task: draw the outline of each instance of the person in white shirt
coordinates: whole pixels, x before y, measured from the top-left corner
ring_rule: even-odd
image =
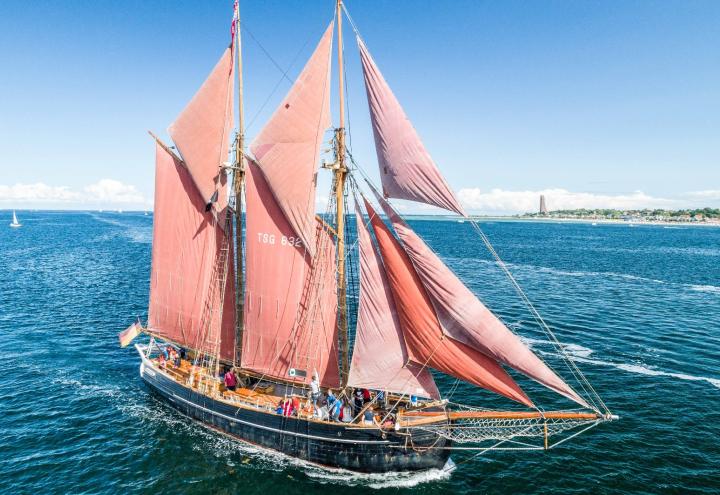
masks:
[[[314,404],[317,406],[322,394],[320,390],[319,378],[317,372],[315,372],[312,379],[310,384],[311,392],[311,398]]]

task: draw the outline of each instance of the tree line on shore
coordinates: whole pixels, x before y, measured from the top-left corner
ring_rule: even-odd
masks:
[[[585,209],[555,210],[545,214],[537,213],[527,213],[520,216],[527,217],[539,217],[550,216],[572,218],[601,218],[614,219],[641,218],[649,220],[691,220],[720,219],[720,208],[707,208],[685,209],[672,210],[664,209],[632,209],[628,210],[610,209]]]

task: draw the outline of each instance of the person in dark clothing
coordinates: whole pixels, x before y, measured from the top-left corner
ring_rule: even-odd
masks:
[[[353,405],[353,416],[357,416],[360,412],[364,404],[363,393],[361,389],[355,389],[353,396],[354,400]]]

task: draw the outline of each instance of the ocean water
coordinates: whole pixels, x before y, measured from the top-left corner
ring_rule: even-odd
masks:
[[[145,316],[148,294],[152,217],[137,213],[55,212],[19,212],[23,228],[9,229],[10,212],[0,213],[0,493],[241,493],[245,494],[296,493],[480,493],[491,494],[720,493],[720,228],[706,228],[507,222],[482,222],[484,229],[521,284],[613,412],[621,416],[620,422],[605,424],[548,452],[489,452],[481,456],[460,453],[452,457],[459,467],[450,474],[438,471],[409,474],[364,475],[325,470],[232,441],[182,417],[150,395],[138,376],[138,360],[132,349],[119,349],[116,335],[138,315]],[[410,222],[481,298],[549,362],[558,358],[467,223],[419,220]],[[461,384],[452,400],[488,404],[502,404],[485,392]],[[538,403],[553,405],[553,399],[525,381],[520,382]],[[439,378],[440,388],[448,390],[455,381]]]

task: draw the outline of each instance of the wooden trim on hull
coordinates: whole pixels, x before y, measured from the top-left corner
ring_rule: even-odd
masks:
[[[412,436],[405,432],[385,431],[374,428],[358,428],[354,425],[338,423],[324,423],[293,417],[287,417],[266,411],[234,406],[203,395],[173,380],[156,368],[144,356],[140,371],[141,377],[150,388],[173,407],[191,418],[242,441],[278,451],[293,457],[319,465],[362,472],[410,471],[444,467],[450,453],[445,447],[451,446],[449,440],[424,432],[413,432]]]

